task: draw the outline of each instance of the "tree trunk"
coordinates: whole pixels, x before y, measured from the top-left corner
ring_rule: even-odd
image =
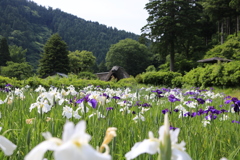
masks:
[[[239,29],[239,16],[237,16],[237,22],[236,33],[236,37],[238,35]]]
[[[174,46],[174,40],[172,39],[170,43],[170,71],[174,71],[174,63],[175,61],[174,62],[175,56],[174,49],[175,51]]]
[[[224,42],[224,21],[221,21],[221,44],[225,43]]]

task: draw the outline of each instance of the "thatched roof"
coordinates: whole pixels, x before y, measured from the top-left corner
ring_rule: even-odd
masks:
[[[52,72],[52,73],[44,75],[42,78],[47,78],[49,76],[56,76],[57,75],[61,77],[65,77],[68,78],[68,75],[64,74],[65,73],[56,72]]]
[[[224,58],[215,57],[207,59],[199,60],[196,62],[205,63],[217,63],[218,61],[225,62],[229,62],[233,60],[226,59]]]
[[[102,72],[100,73],[95,73],[100,80],[103,80],[109,72]]]
[[[118,66],[114,66],[109,72],[105,72],[97,73],[96,74],[99,78],[99,79],[104,81],[108,81],[112,79],[112,77],[116,78],[118,80],[125,78],[129,78],[130,77],[129,75],[122,67]]]

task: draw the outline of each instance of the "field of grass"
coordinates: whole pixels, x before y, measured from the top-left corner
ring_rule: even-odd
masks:
[[[172,89],[159,87],[131,88],[120,88],[116,89],[87,86],[84,88],[74,88],[72,85],[67,88],[48,88],[50,89],[25,87],[20,89],[9,86],[0,90],[0,113],[1,111],[0,127],[2,127],[1,134],[12,142],[17,146],[12,155],[7,156],[2,152],[0,152],[0,160],[23,160],[26,155],[36,146],[45,140],[41,133],[49,132],[55,137],[62,139],[63,127],[66,122],[72,122],[76,124],[83,119],[86,123],[86,133],[92,136],[89,144],[95,149],[102,144],[108,127],[117,127],[116,135],[109,144],[109,153],[113,160],[125,160],[125,154],[130,151],[134,144],[149,138],[149,131],[153,131],[154,137],[158,138],[159,127],[163,125],[164,119],[164,114],[168,113],[171,126],[180,129],[178,140],[179,144],[182,140],[186,143],[185,147],[187,152],[193,160],[219,160],[223,157],[227,157],[230,160],[240,159],[240,147],[239,142],[240,121],[238,101],[234,101],[233,97],[240,98],[240,92],[236,89],[206,89],[206,90],[194,88],[186,89]],[[142,154],[135,158],[137,160],[153,160],[157,159],[158,155]],[[43,157],[49,160],[53,160],[54,155],[53,151],[47,151]]]

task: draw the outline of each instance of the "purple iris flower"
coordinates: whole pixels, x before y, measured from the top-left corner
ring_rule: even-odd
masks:
[[[236,101],[235,104],[238,104],[236,105],[240,106],[240,100]]]
[[[184,114],[184,117],[187,117],[191,115],[191,114],[192,113],[188,112]]]
[[[200,104],[204,104],[205,102],[206,101],[201,98],[195,98],[198,102]]]
[[[191,115],[191,117],[196,117],[197,113],[195,112],[194,111]]]
[[[157,89],[154,91],[151,92],[156,92],[158,94],[162,94],[163,92],[161,90]]]
[[[238,105],[236,103],[234,106],[234,110],[235,112],[239,112],[240,110]]]
[[[166,88],[162,88],[162,90],[166,92],[170,92],[170,89]]]
[[[179,101],[181,100],[175,97],[175,96],[171,94],[170,96],[169,94],[168,100],[171,102]]]
[[[209,114],[211,115],[207,115],[206,118],[205,116],[206,120],[212,120],[217,118],[217,116],[213,114]]]
[[[139,103],[142,101],[137,101],[135,105],[136,106],[141,106],[143,105]]]
[[[212,103],[212,99],[206,99],[206,101],[210,102],[211,103]]]
[[[97,103],[98,103],[96,99],[90,99],[92,100],[87,101],[91,104],[92,108],[96,108],[97,107]]]
[[[223,103],[228,104],[232,102],[232,100],[227,100]]]
[[[236,123],[240,124],[240,122],[239,121],[233,120],[232,123]]]
[[[10,84],[6,84],[5,87],[12,87],[12,85]]]
[[[174,112],[179,112],[179,109],[174,109]]]
[[[197,113],[197,115],[201,115],[206,113],[203,109],[199,109]]]
[[[151,104],[145,103],[141,105],[143,106],[141,107],[151,107]]]
[[[229,112],[227,110],[223,109],[220,110],[223,112],[224,113],[225,112]]]
[[[163,112],[161,113],[165,114],[170,111],[167,109],[161,111]]]
[[[109,111],[115,109],[112,107],[107,107],[106,110]]]
[[[237,102],[238,100],[238,98],[234,97],[231,99],[233,102]]]
[[[228,99],[233,98],[231,96],[227,96],[223,99]]]
[[[86,103],[87,102],[91,104],[92,108],[96,108],[97,104],[98,103],[96,99],[89,99],[90,94],[87,95],[81,99],[77,100],[76,103],[83,103],[81,102]]]
[[[176,127],[172,127],[170,124],[170,130],[174,130],[178,128]]]
[[[114,99],[120,99],[120,97],[116,96],[111,97]]]
[[[103,97],[104,95],[108,100],[109,97],[110,96],[105,93],[103,93]]]

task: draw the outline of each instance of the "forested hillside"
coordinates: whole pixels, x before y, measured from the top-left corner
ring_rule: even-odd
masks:
[[[9,45],[14,45],[21,46],[25,49],[27,49],[26,57],[27,61],[36,68],[38,64],[38,60],[40,59],[40,55],[43,51],[43,47],[49,37],[54,33],[58,33],[67,44],[70,51],[80,50],[84,50],[91,51],[97,59],[98,64],[105,59],[106,54],[111,45],[116,43],[120,40],[127,38],[138,40],[138,35],[128,32],[120,30],[95,22],[87,21],[83,19],[73,15],[64,12],[59,9],[46,8],[42,6],[38,6],[36,3],[26,0],[0,0],[0,35],[7,38]]]

